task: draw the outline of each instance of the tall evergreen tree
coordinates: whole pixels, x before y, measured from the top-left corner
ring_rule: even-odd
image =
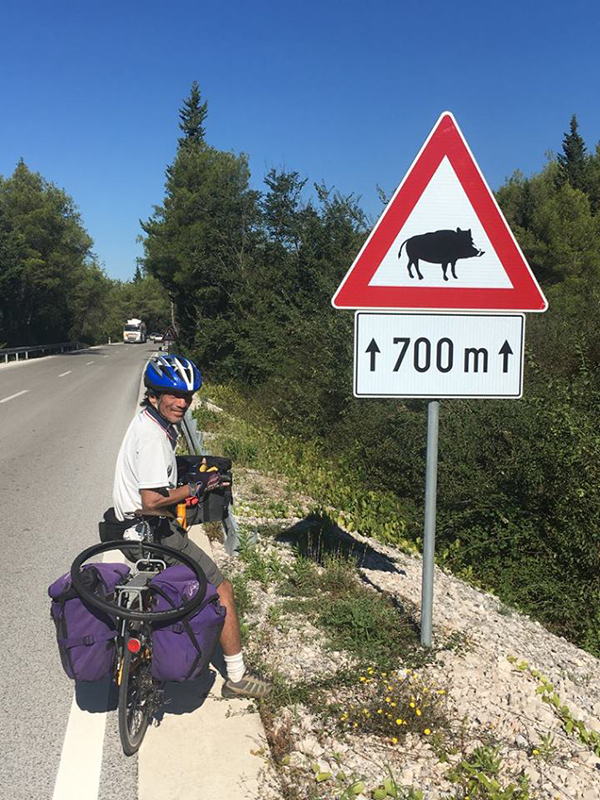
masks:
[[[178,139],[179,146],[183,147],[191,143],[196,144],[204,144],[205,131],[203,124],[208,112],[207,106],[207,102],[201,103],[201,95],[198,83],[195,80],[192,84],[189,97],[184,100],[184,104],[179,113],[180,121],[179,126],[184,135]]]
[[[576,115],[572,115],[570,126],[570,131],[564,135],[562,147],[563,152],[556,155],[559,167],[558,176],[558,182],[560,186],[567,182],[574,188],[586,192],[588,187],[588,172],[589,158],[584,140],[578,132],[578,124]]]
[[[248,254],[258,214],[258,194],[249,188],[249,172],[247,158],[218,150],[207,145],[203,140],[202,122],[206,115],[206,104],[201,104],[198,86],[194,84],[190,95],[180,112],[184,137],[180,139],[175,161],[166,169],[165,199],[148,221],[141,223],[146,236],[144,240],[145,257],[143,263],[146,273],[156,277],[167,290],[176,307],[177,324],[182,345],[195,348],[200,358],[212,360],[223,357],[230,331],[231,297],[235,287],[248,262]]]

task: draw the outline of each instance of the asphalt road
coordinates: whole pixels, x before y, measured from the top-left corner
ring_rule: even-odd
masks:
[[[137,797],[137,757],[125,759],[120,751],[115,710],[106,713],[106,697],[92,691],[78,695],[79,703],[98,713],[85,715],[95,724],[94,729],[71,727],[69,749],[64,738],[72,716],[74,685],[62,672],[49,611],[48,586],[68,569],[76,553],[98,540],[97,522],[110,504],[114,465],[122,437],[136,410],[142,368],[153,349],[152,345],[113,345],[0,367],[0,598],[2,638],[0,644],[0,799],[5,800],[77,800]],[[65,787],[73,774],[82,785],[55,792],[60,769]]]

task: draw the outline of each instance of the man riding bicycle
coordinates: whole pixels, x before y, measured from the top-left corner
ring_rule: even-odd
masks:
[[[164,514],[157,528],[158,541],[186,554],[198,563],[215,588],[227,613],[220,641],[227,669],[227,678],[222,691],[223,697],[264,697],[270,690],[269,684],[245,666],[242,652],[238,617],[231,583],[224,579],[217,566],[202,549],[190,540],[185,529],[173,519],[172,508],[190,497],[201,498],[222,484],[220,473],[212,471],[196,472],[189,484],[179,487],[175,451],[178,434],[176,425],[181,422],[191,403],[193,395],[202,385],[202,378],[196,365],[185,357],[173,355],[161,355],[150,359],[143,374],[146,392],[141,409],[131,422],[123,440],[117,459],[113,492],[114,514],[121,524],[131,519],[132,529],[137,523],[136,512],[154,516]],[[126,530],[123,538],[129,538]]]

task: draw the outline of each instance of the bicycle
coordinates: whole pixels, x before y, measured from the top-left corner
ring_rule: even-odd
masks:
[[[148,540],[142,541],[116,540],[91,546],[78,555],[71,567],[71,578],[74,588],[84,601],[100,611],[118,619],[115,663],[113,677],[118,688],[118,718],[120,739],[124,753],[129,756],[138,752],[150,722],[162,706],[163,684],[152,677],[152,624],[174,621],[194,612],[202,603],[207,589],[207,579],[200,566],[187,555],[167,546]],[[116,549],[127,552],[127,558],[138,549],[140,555],[125,583],[115,586],[114,602],[109,602],[90,591],[81,579],[81,568],[87,560],[104,552]],[[165,556],[190,568],[198,581],[199,587],[193,598],[168,611],[155,612],[150,609],[151,599],[150,580],[168,566],[164,558],[154,558],[153,554]]]

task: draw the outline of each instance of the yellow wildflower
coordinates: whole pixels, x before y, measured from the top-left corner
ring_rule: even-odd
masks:
[[[396,719],[396,725],[401,725],[403,722],[404,721],[400,718]]]
[[[421,710],[417,708],[415,712],[417,716],[421,716],[422,714]]]
[[[360,680],[361,682],[365,682],[367,680],[365,676],[360,676]]]
[[[367,673],[369,674],[373,674],[374,670],[373,667],[368,667],[367,669]]]
[[[415,708],[415,704],[414,702],[410,702],[410,704],[409,704],[411,708]]]
[[[431,732],[432,731],[428,728],[424,729],[424,735],[429,735]]]
[[[397,744],[398,743],[398,739],[396,737],[392,737],[392,739],[391,740],[393,744]]]
[[[377,712],[378,714],[382,714],[383,712],[383,710],[382,709],[378,709]]]
[[[385,701],[386,703],[390,703],[391,702],[391,698],[389,696],[385,698]]]

